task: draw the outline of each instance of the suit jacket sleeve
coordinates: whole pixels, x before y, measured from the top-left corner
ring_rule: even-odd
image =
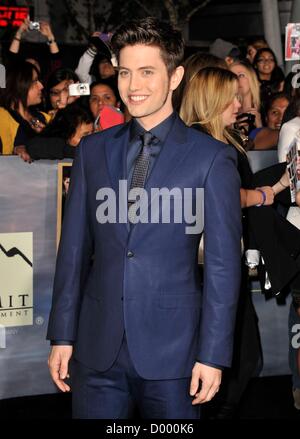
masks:
[[[64,340],[75,341],[77,331],[78,317],[81,301],[82,291],[83,285],[91,265],[91,258],[93,250],[93,245],[88,218],[87,201],[87,188],[84,168],[83,151],[82,143],[77,149],[72,169],[70,186],[65,209],[61,239],[57,259],[53,294],[52,307],[50,315],[47,338],[53,340]]]
[[[231,362],[236,309],[240,287],[241,257],[241,232],[240,180],[236,165],[236,153],[231,146],[222,148],[215,157],[206,178],[204,192],[204,231],[205,235],[204,258],[204,275],[203,298],[198,357],[198,361],[223,366],[230,366]]]

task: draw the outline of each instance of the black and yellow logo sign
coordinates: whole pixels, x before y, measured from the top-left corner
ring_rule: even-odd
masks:
[[[0,325],[7,327],[16,326],[33,325],[33,235],[30,231],[25,233],[12,233],[0,234]]]

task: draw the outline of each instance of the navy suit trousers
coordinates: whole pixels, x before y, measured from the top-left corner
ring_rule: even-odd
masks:
[[[135,405],[142,419],[199,419],[201,407],[192,405],[192,398],[189,394],[190,378],[167,380],[145,380],[138,375],[131,360],[125,335],[118,356],[112,367],[107,372],[101,372],[88,368],[74,359],[72,374],[72,396],[73,418],[88,419],[126,419],[131,418]]]

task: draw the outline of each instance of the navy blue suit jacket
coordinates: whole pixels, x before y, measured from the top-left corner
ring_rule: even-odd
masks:
[[[108,187],[113,189],[118,197],[118,181],[126,178],[126,157],[129,138],[129,124],[117,127],[86,137],[79,146],[73,165],[70,188],[57,261],[52,308],[48,328],[48,339],[74,341],[74,357],[87,366],[100,371],[108,370],[116,359],[125,331],[131,357],[138,374],[147,379],[172,379],[190,376],[195,360],[225,366],[230,366],[236,306],[240,283],[240,244],[241,232],[240,181],[236,166],[236,155],[233,148],[187,126],[177,117],[146,184],[146,188],[204,188],[205,246],[204,286],[202,291],[198,272],[197,257],[200,234],[185,234],[186,223],[152,224],[139,223],[130,227],[120,223],[99,224],[95,215],[100,202],[97,198],[98,189]],[[122,202],[127,206],[126,193]],[[93,264],[89,263],[93,254]]]

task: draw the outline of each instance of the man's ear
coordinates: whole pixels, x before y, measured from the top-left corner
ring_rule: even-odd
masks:
[[[174,71],[171,76],[170,81],[170,90],[173,91],[177,88],[181,81],[183,77],[184,73],[184,67],[182,66],[178,66]]]

